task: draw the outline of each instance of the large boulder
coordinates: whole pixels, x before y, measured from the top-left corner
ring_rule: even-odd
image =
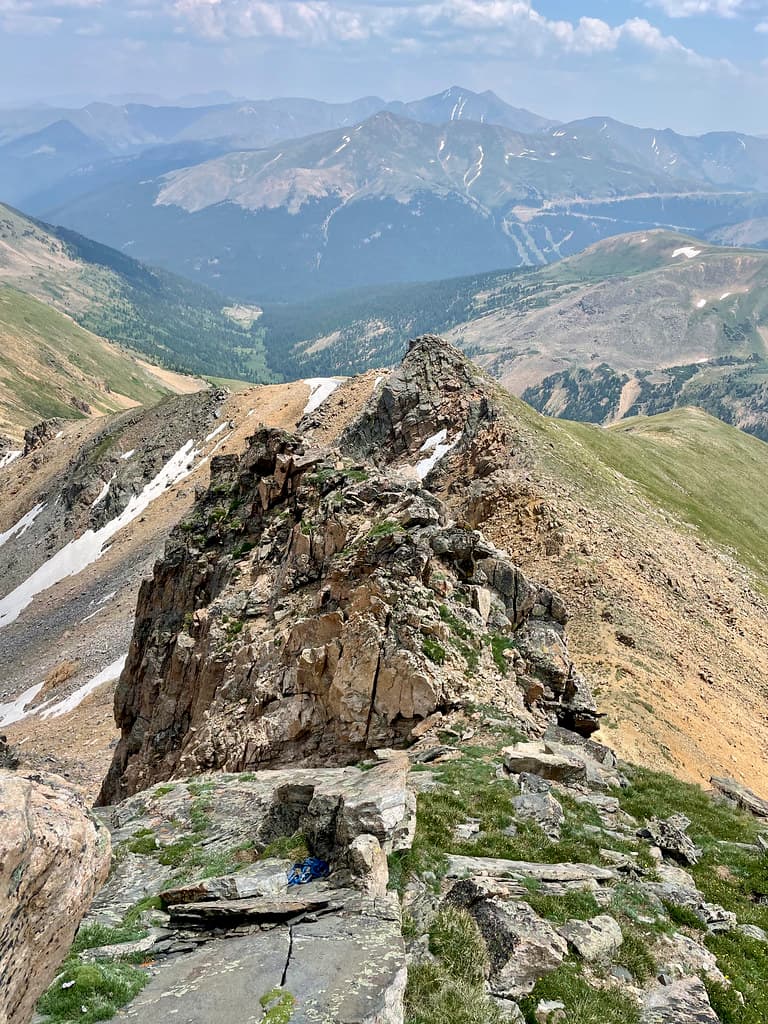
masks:
[[[0,978],[0,1021],[24,1024],[32,1018],[35,1002],[50,983],[70,947],[79,924],[110,868],[110,835],[87,814],[81,800],[56,777],[29,776],[0,769]]]
[[[762,818],[768,818],[768,801],[763,799],[745,786],[730,778],[713,777],[709,780],[716,792],[727,800],[733,803],[757,817]]]
[[[488,951],[489,967],[488,985],[492,994],[502,999],[516,999],[530,992],[539,978],[556,969],[563,963],[568,951],[567,942],[550,923],[538,916],[528,903],[489,895],[485,888],[469,880],[455,884],[446,896],[446,904],[467,910],[478,926]]]

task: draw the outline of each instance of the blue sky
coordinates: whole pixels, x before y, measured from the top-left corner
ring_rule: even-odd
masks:
[[[7,106],[33,100],[97,99],[125,93],[174,97],[217,89],[252,98],[303,94],[337,101],[371,93],[394,99],[427,95],[456,83],[478,90],[491,88],[508,101],[558,119],[604,113],[633,123],[693,132],[727,128],[768,134],[768,0],[530,0],[235,0],[0,0],[0,105]]]

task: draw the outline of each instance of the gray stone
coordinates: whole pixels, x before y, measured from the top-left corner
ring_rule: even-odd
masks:
[[[552,782],[537,775],[529,773],[519,773],[518,780],[522,794],[546,794],[551,792],[552,788]]]
[[[612,965],[609,971],[609,976],[622,984],[631,985],[635,985],[635,980],[631,972],[625,967],[621,965]]]
[[[158,895],[165,905],[175,905],[202,902],[208,900],[232,900],[283,894],[287,891],[287,874],[292,865],[292,861],[268,859],[247,868],[235,875],[210,878],[173,889],[161,891]]]
[[[191,954],[166,961],[144,989],[127,1008],[117,1014],[114,1021],[138,1021],[142,1024],[166,1024],[170,1018],[177,1024],[210,1024],[214,1021],[253,1022],[263,1020],[260,998],[281,985],[290,947],[290,933],[287,928],[219,940],[213,940]]]
[[[373,898],[383,897],[386,893],[389,878],[387,859],[377,838],[370,835],[359,835],[352,842],[349,849],[348,862],[353,875],[354,883],[361,888],[369,896]]]
[[[564,811],[561,805],[551,794],[523,793],[512,800],[517,819],[535,821],[549,837],[554,839],[559,838],[562,825],[565,819]]]
[[[665,820],[656,818],[650,819],[643,828],[639,829],[637,834],[655,845],[666,855],[684,864],[695,865],[701,856],[701,850],[697,848],[687,833],[691,821],[684,815],[676,813]]]
[[[588,921],[570,920],[559,929],[559,934],[567,940],[569,946],[584,960],[590,961],[608,960],[622,944],[623,940],[621,929],[617,921],[609,915],[600,915]]]
[[[709,781],[716,791],[757,817],[768,818],[768,801],[761,798],[745,786],[730,778],[713,777]]]
[[[586,770],[584,762],[570,756],[557,756],[546,752],[543,743],[531,742],[529,743],[520,743],[502,750],[505,766],[512,774],[529,773],[566,784],[584,783],[586,779]]]
[[[471,819],[466,822],[461,823],[456,826],[453,831],[453,837],[455,841],[463,842],[476,840],[479,836],[480,832],[480,821],[477,819]]]
[[[768,943],[768,933],[758,926],[747,924],[739,924],[736,930],[746,937],[762,943]]]
[[[285,989],[293,995],[296,1002],[291,1024],[315,1024],[320,1021],[337,1021],[346,1024],[402,1024],[404,1016],[403,1001],[407,977],[405,951],[398,921],[385,921],[369,917],[329,916],[315,923],[303,923],[292,928],[292,944],[284,984]]]
[[[448,866],[446,874],[448,878],[468,878],[472,877],[498,879],[511,879],[515,880],[534,879],[540,882],[570,883],[580,887],[589,887],[596,884],[606,884],[617,879],[618,875],[614,870],[590,864],[564,863],[549,864],[515,861],[497,858],[467,857],[453,855],[448,857]]]
[[[559,1001],[548,1000],[550,1001],[541,1000],[537,1005],[535,1012],[535,1017],[537,1024],[559,1024],[567,1020],[566,1009],[565,1004]]]
[[[466,909],[476,922],[487,947],[490,964],[488,986],[493,995],[506,999],[516,999],[530,992],[538,979],[560,966],[567,955],[567,943],[548,922],[539,917],[527,903],[506,900],[494,896],[488,897],[482,888],[477,888],[469,881],[455,885],[445,898],[448,904]]]
[[[642,1024],[719,1024],[718,1018],[712,1009],[705,987],[697,976],[673,982],[668,985],[653,989],[646,995],[641,1017]]]
[[[702,894],[695,889],[691,889],[667,883],[646,883],[645,889],[660,899],[692,911],[699,919],[709,932],[731,931],[737,927],[736,915],[720,906],[706,902]]]
[[[656,945],[656,954],[663,973],[679,977],[689,977],[694,974],[705,976],[709,979],[727,987],[728,983],[718,966],[716,956],[690,936],[677,932],[670,936],[662,936]]]
[[[196,903],[187,903],[168,907],[172,927],[209,929],[249,922],[278,921],[294,917],[308,911],[316,911],[340,908],[343,904],[342,891],[335,898],[332,892],[303,892],[299,890],[295,895],[282,898],[257,897],[252,899],[232,900],[212,900]],[[310,887],[300,887],[304,890]]]

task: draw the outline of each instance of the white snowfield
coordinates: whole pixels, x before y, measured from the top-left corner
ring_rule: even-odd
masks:
[[[315,411],[339,386],[343,382],[339,379],[333,378],[308,378],[303,381],[310,389],[310,397],[303,411],[303,415],[307,415]]]
[[[6,468],[8,466],[24,453],[20,450],[10,450],[4,455],[0,457],[0,469]]]
[[[5,703],[0,703],[0,727],[6,726],[21,720],[27,716],[24,710],[26,706],[34,699],[43,687],[43,683],[39,683],[34,685],[20,695],[15,700]]]
[[[690,246],[687,246],[676,249],[672,254],[672,259],[682,256],[686,257],[687,259],[691,259],[701,254],[701,250],[696,249]]]
[[[707,303],[707,299],[701,299],[697,301],[696,306],[699,310],[705,307]]]
[[[461,437],[460,432],[451,442],[447,442],[447,431],[445,428],[426,440],[420,448],[420,453],[431,452],[428,456],[418,462],[415,468],[418,478],[423,481],[429,473],[446,454],[456,447]]]
[[[35,684],[14,700],[0,705],[0,727],[7,726],[37,715],[44,719],[51,717],[59,717],[75,709],[92,692],[103,684],[117,679],[121,673],[127,659],[126,653],[102,670],[95,676],[63,700],[55,702],[50,700],[38,706],[27,710],[27,706],[35,699],[43,687],[43,683]]]
[[[42,705],[38,712],[43,719],[53,717],[59,717],[73,710],[92,692],[103,684],[117,679],[120,675],[127,659],[127,653],[112,663],[66,698],[54,704]]]
[[[109,540],[145,511],[147,507],[169,487],[179,482],[191,473],[195,467],[195,460],[200,454],[193,440],[189,440],[145,487],[139,495],[134,496],[121,514],[96,531],[90,530],[68,544],[54,555],[21,584],[0,601],[0,630],[14,622],[36,596],[68,577],[75,576],[101,557]]]
[[[40,503],[28,512],[13,526],[8,530],[0,535],[0,548],[14,536],[22,536],[33,523],[45,506],[45,503]]]

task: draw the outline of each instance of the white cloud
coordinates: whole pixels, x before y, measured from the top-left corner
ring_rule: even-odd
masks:
[[[406,3],[347,0],[337,4],[321,0],[172,0],[172,13],[179,23],[194,33],[215,41],[236,38],[273,38],[293,40],[312,45],[326,43],[356,43],[379,38],[400,45],[407,39],[410,51],[417,52],[420,39],[425,50],[445,49],[449,52],[484,52],[490,54],[555,54],[593,55],[613,52],[626,44],[660,57],[670,57],[700,66],[727,66],[722,62],[710,60],[683,45],[676,37],[665,35],[646,19],[634,18],[613,26],[600,18],[582,17],[575,21],[546,18],[525,0],[426,0]],[[658,0],[669,6],[717,5],[724,10],[745,0]]]
[[[734,17],[747,7],[747,0],[648,0],[649,6],[659,7],[669,16],[675,18],[682,18],[706,15],[714,15],[727,18]]]

